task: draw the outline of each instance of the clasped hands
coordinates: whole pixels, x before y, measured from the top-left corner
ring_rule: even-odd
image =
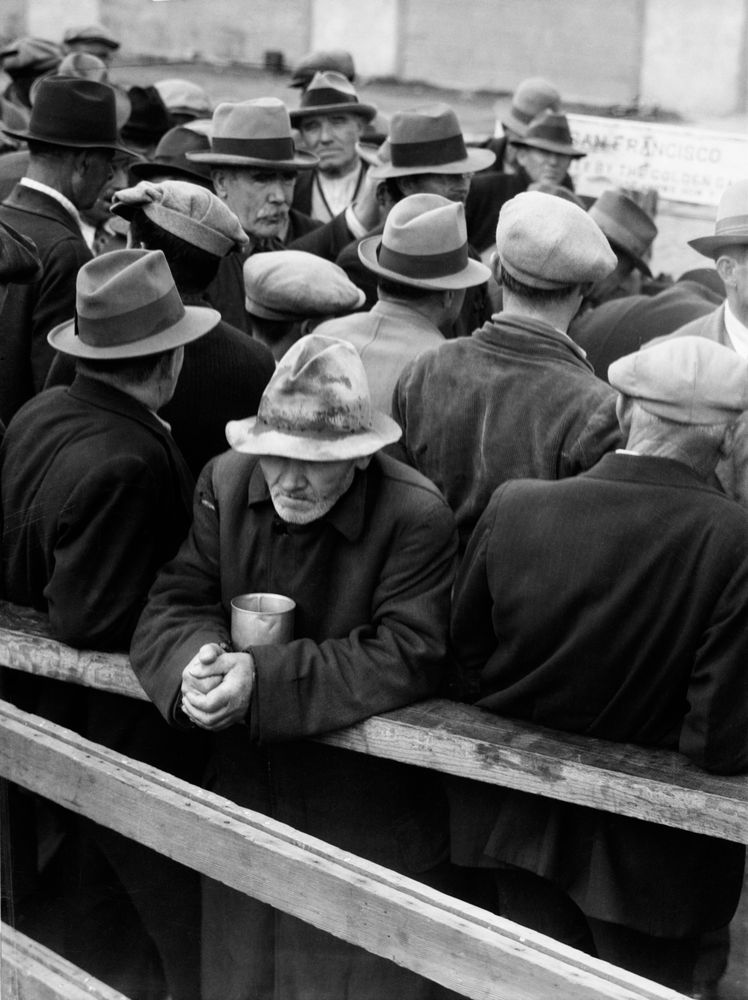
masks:
[[[183,670],[181,691],[183,711],[195,725],[211,731],[219,731],[244,721],[248,712],[254,681],[254,666],[251,654],[244,652],[228,652],[216,643],[210,643],[203,646]]]

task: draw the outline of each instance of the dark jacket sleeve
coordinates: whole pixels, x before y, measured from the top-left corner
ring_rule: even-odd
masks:
[[[47,333],[58,324],[73,319],[75,312],[76,278],[80,267],[91,259],[91,255],[84,243],[78,238],[72,236],[58,242],[44,261],[44,270],[38,285],[32,318],[31,341],[31,364],[34,389],[36,393],[43,389],[49,368],[55,355],[54,351],[47,342]]]
[[[287,249],[299,250],[315,254],[333,262],[345,246],[354,238],[346,223],[344,211],[329,221],[289,243]]]

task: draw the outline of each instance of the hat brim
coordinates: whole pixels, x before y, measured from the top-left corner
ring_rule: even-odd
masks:
[[[312,154],[299,151],[292,159],[284,160],[271,160],[254,157],[229,154],[221,154],[208,151],[204,152],[187,152],[184,157],[192,162],[205,163],[216,166],[256,166],[260,168],[271,170],[299,170],[312,169],[318,165],[319,161],[317,157]]]
[[[84,343],[76,333],[74,320],[67,321],[54,327],[47,336],[48,343],[56,350],[67,355],[94,360],[107,360],[142,357],[173,349],[196,340],[214,328],[221,320],[221,314],[212,308],[191,306],[185,306],[185,316],[172,326],[149,337],[129,343],[104,347],[96,347]]]
[[[49,145],[60,146],[68,148],[93,149],[109,149],[139,159],[141,155],[119,143],[114,143],[103,141],[84,141],[69,139],[68,138],[53,140],[46,136],[34,132],[29,129],[22,131],[12,130],[0,124],[0,131],[14,138],[19,139],[25,142],[32,141]]]
[[[346,435],[296,434],[273,429],[262,423],[255,417],[229,422],[226,427],[226,438],[233,449],[244,454],[275,456],[296,459],[303,461],[336,461],[360,458],[373,454],[382,448],[399,440],[402,432],[398,424],[385,414],[375,410],[372,414],[370,430]]]
[[[579,150],[574,147],[541,139],[524,138],[520,140],[512,140],[511,145],[520,148],[524,147],[533,149],[537,149],[566,156],[572,159],[579,159],[587,156],[586,152]]]
[[[523,122],[518,118],[514,117],[512,113],[508,112],[505,118],[501,118],[501,124],[504,129],[508,129],[520,137],[524,137],[528,130],[530,122]]]
[[[381,180],[393,177],[418,175],[423,174],[455,174],[476,173],[489,167],[494,163],[496,158],[495,153],[491,150],[474,147],[467,147],[467,156],[463,159],[452,161],[442,164],[428,164],[409,167],[395,165],[391,163],[387,163],[371,167],[368,175],[374,179]]]
[[[725,235],[701,237],[688,241],[688,245],[698,252],[698,253],[711,259],[716,260],[722,250],[731,246],[744,246],[748,245],[748,232],[741,235]]]
[[[367,122],[372,121],[376,116],[378,109],[374,106],[360,103],[344,102],[343,103],[317,106],[310,106],[289,111],[291,125],[295,126],[306,118],[332,114],[347,113],[361,117]]]
[[[212,191],[214,186],[210,177],[180,166],[152,161],[144,161],[131,165],[129,170],[133,177],[146,180],[167,174],[171,177],[180,178],[205,187]]]
[[[383,267],[379,263],[376,253],[382,239],[381,235],[364,238],[358,245],[358,257],[366,268],[381,277],[409,286],[437,291],[444,290],[457,290],[480,285],[486,282],[490,276],[490,269],[480,262],[469,259],[465,268],[457,273],[436,278],[413,278]]]
[[[632,261],[635,268],[648,277],[652,277],[652,273],[649,267],[644,260],[629,248],[614,239],[606,236],[610,245],[614,252],[624,254]]]
[[[366,296],[362,289],[356,288],[357,296],[357,301],[349,306],[322,310],[316,310],[311,312],[307,308],[301,313],[293,313],[276,310],[259,302],[248,295],[245,298],[245,308],[248,313],[261,319],[280,322],[299,322],[309,318],[345,315],[358,310],[365,304]]]

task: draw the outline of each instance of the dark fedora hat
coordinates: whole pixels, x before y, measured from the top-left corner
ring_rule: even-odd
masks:
[[[51,330],[47,337],[49,344],[62,353],[89,359],[110,359],[143,357],[178,347],[197,339],[215,327],[220,320],[220,313],[210,308],[183,304],[162,250],[120,250],[103,254],[83,265],[78,274],[76,284],[76,318],[62,323]]]
[[[35,99],[27,129],[23,131],[15,131],[4,127],[4,131],[15,138],[71,148],[98,148],[111,149],[133,155],[120,141],[117,132],[115,91],[109,84],[82,78],[49,76],[40,83]]]
[[[189,153],[185,155],[190,162],[205,163],[215,166],[254,166],[271,170],[297,170],[315,168],[319,162],[317,157],[309,153],[295,150],[288,111],[283,103],[275,98],[259,98],[238,103],[222,103],[216,109],[213,116],[213,127],[210,151]]]
[[[180,125],[171,129],[163,135],[156,149],[152,160],[139,161],[130,167],[130,174],[139,179],[150,179],[164,177],[183,179],[213,190],[210,168],[208,165],[188,160],[186,156],[188,152],[210,152],[210,140],[207,133],[184,125]]]
[[[377,110],[375,106],[361,103],[353,85],[344,75],[330,71],[317,72],[309,85],[302,95],[299,109],[290,110],[291,125],[297,127],[307,118],[326,114],[345,113],[357,115],[368,123],[376,117]]]
[[[131,103],[131,113],[121,130],[123,140],[139,144],[149,144],[158,141],[173,125],[166,107],[157,89],[153,86],[142,87],[137,85],[129,88],[127,93]]]
[[[622,252],[632,260],[636,268],[651,278],[651,270],[643,258],[650,248],[658,232],[657,227],[647,213],[630,198],[621,192],[613,189],[603,192],[590,208],[588,214],[598,223],[615,252]]]
[[[425,173],[452,174],[474,173],[490,166],[495,162],[495,153],[490,150],[472,147],[466,147],[457,117],[453,109],[445,104],[437,103],[416,109],[396,112],[392,117],[389,138],[390,161],[371,168],[370,175],[373,179],[381,180],[392,177],[409,176]]]
[[[525,134],[522,138],[511,140],[511,144],[517,147],[527,147],[560,154],[575,159],[585,157],[587,153],[574,147],[568,121],[564,114],[546,109],[539,114],[529,125]]]

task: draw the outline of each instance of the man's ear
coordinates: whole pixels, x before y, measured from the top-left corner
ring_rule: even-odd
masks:
[[[497,285],[501,286],[501,264],[498,252],[494,250],[489,259],[489,266],[492,275]]]
[[[214,189],[216,196],[225,201],[227,196],[227,192],[225,182],[225,171],[220,168],[213,168],[211,171],[211,178],[213,182]]]
[[[734,287],[735,283],[735,273],[738,262],[731,256],[727,254],[722,254],[716,259],[715,266],[718,273],[726,287]]]
[[[735,444],[737,428],[737,422],[727,425],[721,444],[720,444],[718,451],[721,460],[727,459],[733,452]]]

